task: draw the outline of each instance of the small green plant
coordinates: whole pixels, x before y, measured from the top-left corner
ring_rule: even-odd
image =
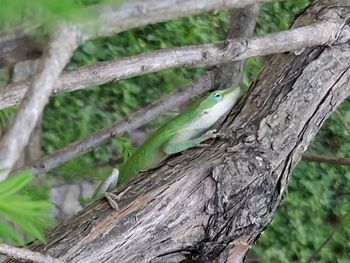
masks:
[[[48,201],[40,200],[33,200],[29,195],[25,193],[25,187],[31,182],[32,178],[30,171],[26,170],[13,176],[11,176],[4,181],[0,183],[0,241],[9,240],[19,245],[23,245],[25,241],[24,240],[23,235],[25,236],[25,240],[30,240],[37,239],[43,242],[44,240],[44,230],[48,228],[53,221],[53,217],[51,216],[50,211],[53,207]]]

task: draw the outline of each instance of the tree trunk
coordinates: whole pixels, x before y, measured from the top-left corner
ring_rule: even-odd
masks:
[[[270,222],[281,202],[293,169],[322,124],[336,107],[350,94],[350,66],[349,27],[346,23],[350,14],[350,4],[346,1],[325,1],[316,2],[297,18],[293,26],[307,25],[316,20],[331,19],[344,23],[336,45],[305,49],[297,52],[272,56],[256,80],[227,119],[222,129],[225,136],[212,142],[209,147],[192,149],[171,158],[160,168],[141,174],[127,185],[118,189],[118,193],[123,193],[119,202],[120,211],[113,211],[104,200],[99,201],[57,227],[50,235],[45,245],[32,245],[33,249],[69,262],[242,262],[246,254],[253,243]]]

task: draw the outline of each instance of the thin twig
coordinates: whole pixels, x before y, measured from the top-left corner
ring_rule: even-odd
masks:
[[[46,255],[44,255],[38,252],[33,252],[27,249],[14,247],[4,244],[0,244],[0,254],[2,254],[15,259],[23,261],[28,261],[36,263],[62,263],[62,261]]]
[[[333,157],[329,156],[315,155],[306,153],[302,156],[302,160],[305,161],[311,162],[326,163],[338,165],[350,165],[350,158],[342,157]]]
[[[298,28],[282,32],[270,34],[260,37],[252,37],[228,40],[214,44],[196,45],[162,50],[129,57],[106,62],[101,62],[87,66],[62,74],[54,90],[55,94],[62,92],[69,92],[94,86],[104,84],[111,81],[125,79],[171,68],[182,67],[195,67],[210,66],[243,60],[250,57],[267,55],[299,49],[306,47],[321,45],[325,43],[332,43],[335,39],[336,33],[338,30],[338,25],[330,22],[320,22],[313,25]],[[8,86],[4,91],[0,93],[0,109],[19,103],[22,99],[29,84],[28,80]]]
[[[276,0],[227,0],[223,1],[213,0],[137,0],[129,0],[118,6],[95,6],[90,9],[94,18],[92,27],[90,23],[83,23],[82,28],[87,38],[99,36],[107,36],[115,34],[119,32],[125,31],[125,23],[129,24],[134,23],[137,27],[169,20],[193,15],[211,11],[229,10],[233,8],[242,8],[255,3],[268,2],[276,2]]]
[[[335,226],[333,230],[329,235],[319,247],[309,258],[306,262],[306,263],[310,263],[314,262],[314,261],[319,254],[322,250],[328,243],[332,238],[338,229],[340,225],[339,223],[337,226]]]
[[[348,134],[350,137],[350,128],[346,120],[340,111],[338,110],[339,109],[335,110],[335,113],[340,121],[342,123]]]

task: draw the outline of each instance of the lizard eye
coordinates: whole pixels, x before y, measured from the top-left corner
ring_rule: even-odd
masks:
[[[219,101],[221,98],[221,94],[219,92],[215,92],[213,95],[213,99],[216,101]]]

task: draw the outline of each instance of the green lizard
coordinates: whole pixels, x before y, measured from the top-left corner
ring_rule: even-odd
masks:
[[[113,190],[116,186],[124,183],[139,172],[149,170],[156,167],[171,155],[199,145],[202,142],[210,138],[215,138],[216,134],[216,130],[212,130],[217,124],[221,122],[235,104],[240,96],[240,88],[227,88],[229,89],[214,91],[208,97],[186,111],[176,116],[158,129],[146,140],[142,146],[135,151],[125,163],[121,165],[119,171],[115,168],[112,173],[96,190],[92,199],[98,198],[108,190]],[[112,201],[106,196],[110,202]]]

